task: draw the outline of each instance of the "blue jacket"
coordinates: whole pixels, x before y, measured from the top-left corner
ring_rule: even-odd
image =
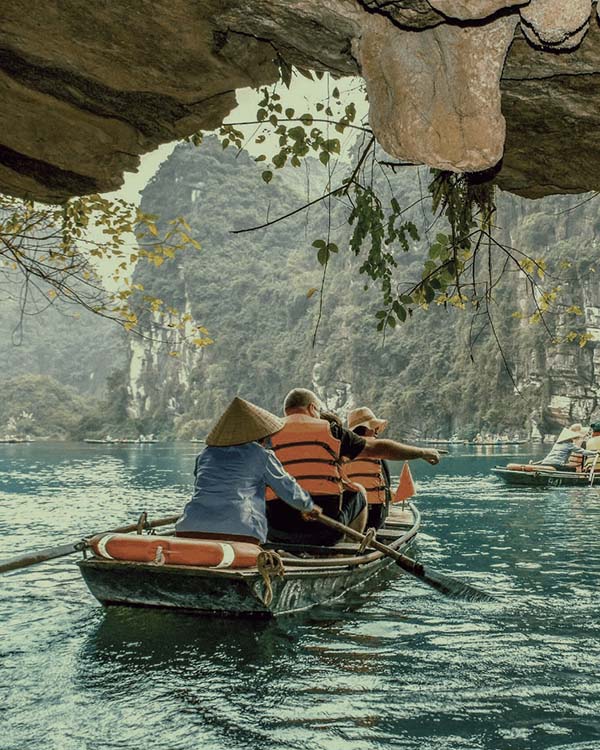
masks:
[[[582,455],[584,456],[595,455],[593,451],[588,451],[582,448],[578,448],[572,441],[566,441],[559,443],[555,443],[552,447],[550,451],[542,461],[537,463],[555,466],[559,466],[566,465],[571,455]]]
[[[241,445],[224,447],[206,447],[196,459],[194,492],[191,501],[185,506],[183,514],[176,525],[177,531],[187,531],[252,536],[263,542],[267,539],[267,526],[265,502],[265,488],[268,484],[280,498],[299,511],[310,511],[313,506],[312,499],[285,470],[273,452],[264,448],[255,441]]]

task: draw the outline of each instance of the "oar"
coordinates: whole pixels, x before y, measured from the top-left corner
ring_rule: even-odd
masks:
[[[589,487],[593,486],[596,467],[600,453],[596,453],[593,464],[591,468],[590,472]]]
[[[404,570],[447,596],[474,601],[493,601],[494,597],[464,582],[447,575],[426,568],[420,563],[404,555],[387,545],[381,543],[375,539],[368,540],[368,545],[395,560],[396,564]],[[365,535],[323,514],[319,514],[316,520],[358,541],[362,541],[366,539]]]
[[[42,562],[69,555],[81,551],[87,547],[87,539],[98,534],[91,534],[82,539],[59,546],[48,548],[2,561],[0,561],[0,573],[4,573],[33,565]],[[148,522],[143,522],[143,528],[154,528],[174,523],[179,519],[180,514]],[[103,532],[101,534],[116,533],[126,533],[139,530],[141,518],[137,523]]]

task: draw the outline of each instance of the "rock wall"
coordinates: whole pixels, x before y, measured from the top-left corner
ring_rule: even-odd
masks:
[[[7,0],[3,5],[0,59],[0,191],[58,203],[73,195],[116,189],[125,171],[136,171],[141,154],[200,129],[215,129],[234,106],[236,88],[272,83],[278,76],[279,59],[307,69],[364,77],[370,100],[370,122],[376,137],[393,158],[459,171],[493,170],[503,188],[528,196],[596,189],[600,186],[599,97],[600,48],[597,19],[590,0],[380,0],[144,0],[83,6],[75,0],[65,0],[59,6],[35,0]]]

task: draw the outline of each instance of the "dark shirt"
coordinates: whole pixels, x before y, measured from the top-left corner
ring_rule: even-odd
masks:
[[[316,522],[304,521],[300,513],[279,499],[267,502],[267,516],[269,527],[269,538],[275,538],[276,534],[272,534],[271,530],[280,530],[287,533],[292,533],[300,540],[305,536],[316,541],[319,536],[325,537],[328,530],[323,527],[323,535]],[[364,438],[332,422],[330,426],[332,436],[340,441],[340,458],[347,458],[351,461],[358,456],[366,446],[366,442]],[[326,514],[333,518],[337,517],[341,508],[341,495],[337,494],[313,496],[313,500],[321,507]]]
[[[362,437],[353,432],[342,427],[334,423],[330,427],[332,435],[341,442],[340,449],[340,457],[347,458],[351,460],[355,459],[362,451],[366,445],[366,440]]]

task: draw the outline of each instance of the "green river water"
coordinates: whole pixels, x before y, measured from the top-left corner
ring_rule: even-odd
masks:
[[[272,622],[229,621],[168,612],[121,608],[103,609],[88,592],[72,556],[0,577],[0,750],[226,749],[369,750],[600,750],[600,626],[598,620],[600,565],[600,489],[531,490],[505,487],[488,469],[514,456],[458,447],[436,468],[417,461],[411,465],[419,490],[417,503],[424,517],[417,553],[431,567],[451,573],[495,594],[496,602],[476,603],[450,600],[401,573],[366,593],[317,611]],[[80,538],[85,534],[134,521],[143,509],[155,518],[178,512],[190,495],[195,446],[189,444],[115,447],[51,443],[0,446],[0,558]],[[531,457],[533,448],[522,446],[521,457]]]

